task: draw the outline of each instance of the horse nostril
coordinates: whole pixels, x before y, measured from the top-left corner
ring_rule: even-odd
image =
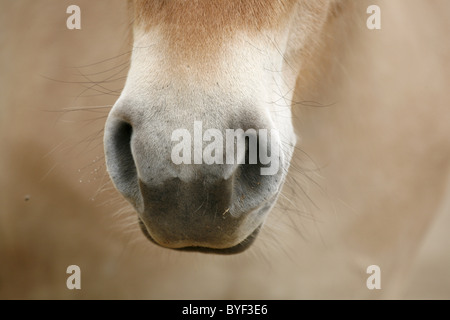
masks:
[[[120,122],[116,124],[116,128],[112,134],[112,138],[113,148],[117,149],[114,151],[118,156],[122,157],[127,168],[128,168],[130,160],[133,161],[132,157],[131,148],[131,137],[133,132],[133,128],[129,123],[120,121]],[[133,163],[133,168],[135,168],[134,165]]]
[[[137,171],[131,147],[131,141],[133,134],[133,129],[132,125],[122,120],[115,119],[111,119],[107,123],[105,130],[105,150],[107,169],[114,183],[119,191],[123,193],[125,197],[129,199],[135,197],[138,186],[138,182]]]

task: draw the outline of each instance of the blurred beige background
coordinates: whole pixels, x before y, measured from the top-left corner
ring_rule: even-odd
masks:
[[[102,129],[109,107],[117,98],[126,76],[130,46],[129,21],[125,0],[76,1],[44,0],[0,0],[0,293],[1,299],[156,299],[186,298],[191,299],[253,298],[285,299],[312,298],[378,298],[380,293],[368,291],[365,287],[366,274],[360,269],[354,269],[350,278],[343,276],[354,265],[347,256],[329,246],[332,237],[309,230],[320,230],[320,219],[316,220],[307,214],[274,214],[253,248],[238,256],[216,256],[192,253],[180,253],[159,248],[147,242],[136,226],[132,211],[114,190],[105,172],[102,144]],[[420,246],[417,258],[409,270],[405,270],[405,283],[396,298],[450,298],[450,211],[447,203],[433,221]],[[66,29],[66,8],[71,4],[80,5],[82,12],[82,29],[74,31]],[[66,267],[73,264],[80,266],[82,273],[82,290],[69,291],[66,287]],[[450,107],[448,95],[441,98]],[[450,16],[450,11],[440,14]]]

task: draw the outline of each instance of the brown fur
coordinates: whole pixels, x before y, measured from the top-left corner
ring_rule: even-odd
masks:
[[[286,1],[274,0],[252,0],[248,1],[242,0],[225,0],[211,1],[207,0],[185,1],[156,1],[138,0],[128,2],[134,13],[135,32],[142,30],[147,33],[151,28],[156,27],[162,31],[164,41],[163,45],[167,45],[167,59],[173,60],[172,65],[187,64],[194,68],[191,72],[213,67],[217,62],[219,55],[225,51],[224,46],[229,45],[229,41],[240,31],[256,35],[262,32],[270,32],[270,37],[286,29],[293,20],[293,13],[298,10],[302,10],[314,16],[325,12],[329,1],[323,0],[311,2],[290,0]]]
[[[220,0],[216,1],[200,0],[191,1],[169,0],[135,0],[133,2],[136,22],[143,25],[147,28],[164,24],[170,25],[178,31],[183,32],[187,31],[204,32],[209,33],[212,38],[223,31],[230,31],[234,29],[242,29],[248,31],[259,31],[268,28],[270,29],[279,27],[286,23],[286,18],[297,2],[294,0],[283,1],[279,0]]]

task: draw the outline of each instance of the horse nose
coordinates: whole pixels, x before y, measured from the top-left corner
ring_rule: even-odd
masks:
[[[243,152],[239,153],[235,140],[229,146],[225,143],[215,149],[215,153],[221,153],[221,159],[214,158],[219,161],[196,161],[197,152],[196,145],[201,149],[201,159],[206,155],[203,131],[200,136],[201,142],[194,140],[200,138],[195,134],[196,124],[195,117],[181,121],[177,118],[168,118],[164,120],[146,116],[133,114],[133,110],[120,107],[112,110],[106,122],[104,141],[107,170],[115,186],[136,209],[143,232],[149,239],[162,246],[172,248],[211,248],[216,249],[247,248],[262,223],[262,214],[258,214],[279,190],[281,169],[271,175],[260,174],[262,169],[267,169],[267,165],[258,160],[249,163],[249,159],[254,159],[254,153],[261,149],[261,145],[249,146],[250,141],[259,142],[256,130],[250,131],[248,139],[244,139]],[[190,162],[188,156],[182,164],[174,160],[174,151],[180,140],[174,141],[174,132],[179,132],[180,128],[188,132],[190,127],[193,141],[183,153],[191,154]],[[222,124],[215,132],[223,132],[223,143],[226,139],[226,126]],[[232,162],[227,156],[231,149],[235,155]],[[234,121],[229,121],[230,127],[239,125]]]

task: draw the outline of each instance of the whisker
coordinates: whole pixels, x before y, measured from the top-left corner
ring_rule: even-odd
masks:
[[[128,51],[121,54],[114,56],[110,58],[105,59],[94,63],[83,65],[72,67],[73,68],[79,69],[80,68],[85,68],[101,64],[109,61],[114,60],[126,55],[130,55],[132,51]]]
[[[126,65],[127,67],[123,69],[127,69],[129,67],[130,63],[128,60],[125,62],[120,64],[105,70],[97,72],[89,73],[84,73],[85,76],[92,76],[101,74],[110,72],[113,70],[123,66]],[[81,72],[80,71],[79,69],[75,67],[76,68],[78,73],[74,73],[73,75],[75,76],[79,76]]]
[[[39,76],[45,79],[56,82],[60,83],[73,84],[89,84],[96,83],[98,82],[92,81],[77,81],[61,80],[53,78],[40,74]],[[121,77],[109,80],[101,81],[97,83],[113,83],[119,81],[124,80],[128,77],[124,76],[122,77]]]

